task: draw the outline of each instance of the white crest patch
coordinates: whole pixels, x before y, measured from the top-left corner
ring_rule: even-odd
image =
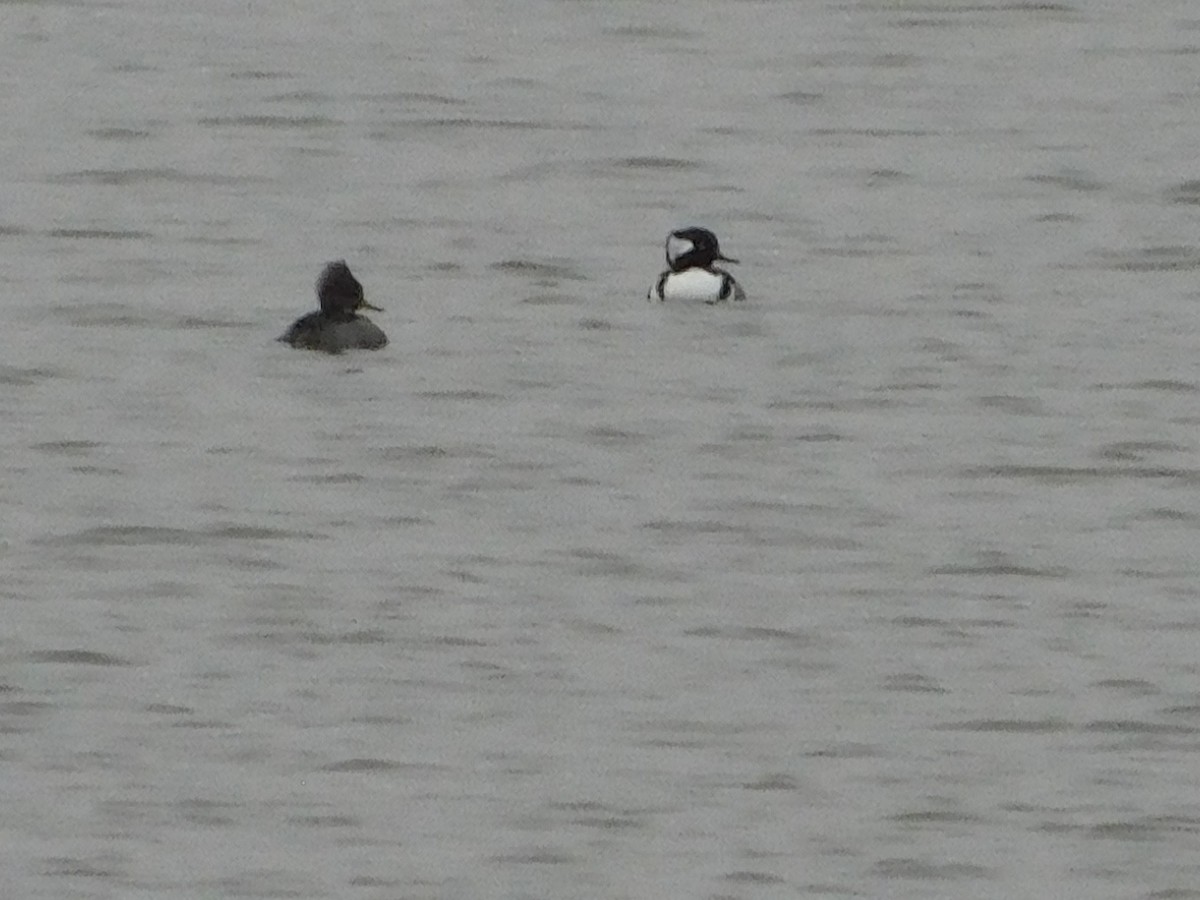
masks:
[[[694,243],[687,239],[672,234],[667,238],[666,249],[666,253],[669,264],[674,264],[681,256],[691,252],[694,248]]]

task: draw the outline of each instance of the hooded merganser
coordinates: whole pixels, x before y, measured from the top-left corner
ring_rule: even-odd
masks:
[[[738,263],[736,259],[725,257],[720,251],[717,237],[709,230],[697,226],[672,231],[666,239],[666,260],[669,268],[661,274],[648,293],[649,300],[701,300],[710,305],[732,299],[738,301],[745,300],[745,292],[732,275],[714,265],[716,261]]]
[[[301,317],[278,339],[294,347],[336,353],[349,349],[381,349],[389,341],[383,331],[366,317],[358,314],[358,309],[383,310],[366,302],[362,286],[353,275],[343,259],[325,265],[315,286],[321,309]]]

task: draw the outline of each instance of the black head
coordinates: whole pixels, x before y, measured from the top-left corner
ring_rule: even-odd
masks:
[[[328,315],[352,316],[358,309],[365,308],[381,311],[379,308],[366,303],[361,283],[355,278],[344,260],[327,263],[317,282],[316,287],[321,310]]]
[[[669,268],[673,271],[678,272],[694,267],[710,268],[715,261],[737,263],[737,260],[723,256],[720,251],[717,237],[709,230],[697,227],[689,227],[670,232],[666,242],[666,260]]]

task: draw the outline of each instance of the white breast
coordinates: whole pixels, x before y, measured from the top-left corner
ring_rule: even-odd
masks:
[[[720,294],[723,282],[723,276],[700,268],[691,268],[682,272],[670,273],[663,286],[663,296],[665,300],[716,302],[720,299]]]

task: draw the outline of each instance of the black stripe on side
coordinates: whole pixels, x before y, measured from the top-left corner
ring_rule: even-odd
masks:
[[[660,276],[651,292],[651,298],[656,297],[660,302],[665,300],[665,284],[671,272],[669,270],[663,272]]]

